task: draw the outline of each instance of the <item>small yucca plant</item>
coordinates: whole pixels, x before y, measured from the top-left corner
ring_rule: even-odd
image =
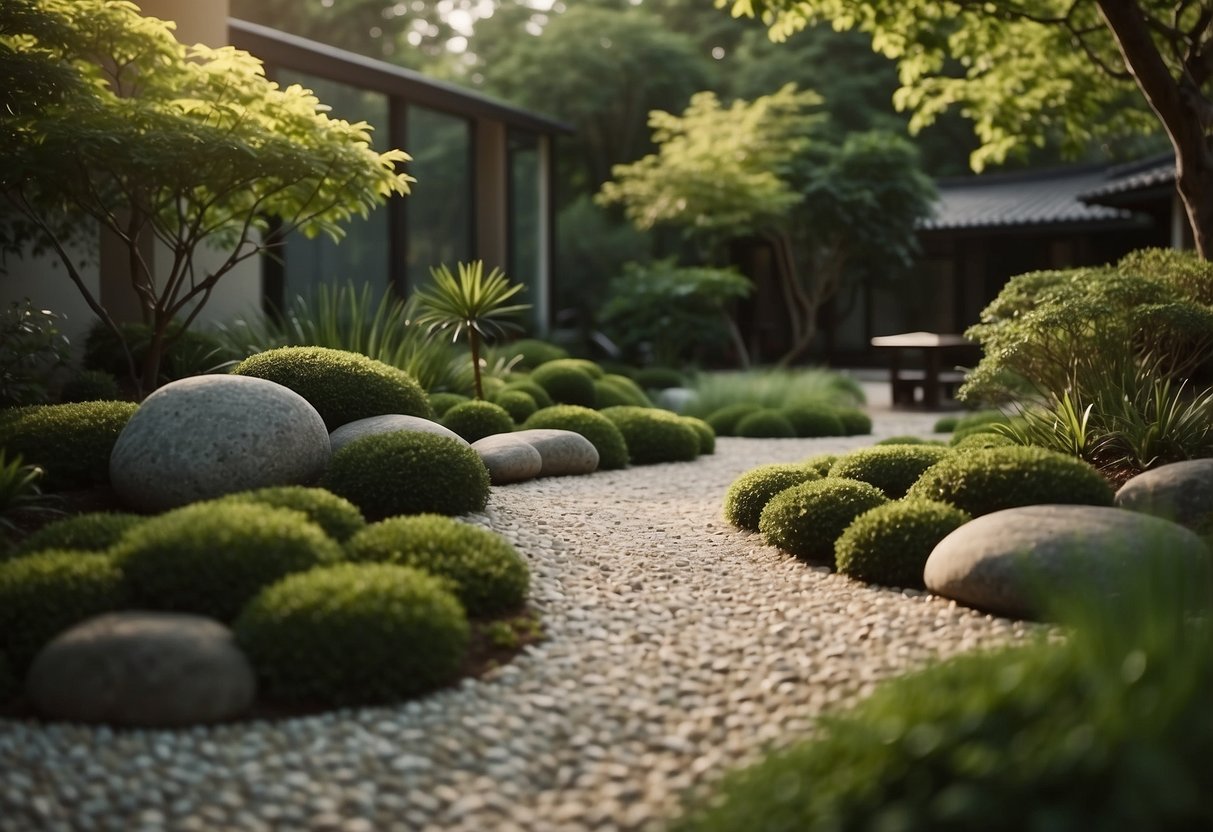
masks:
[[[22,515],[26,516],[59,514],[64,513],[58,508],[59,498],[55,495],[43,494],[39,482],[45,473],[39,466],[24,464],[20,455],[10,457],[0,448],[0,553],[6,548],[7,539],[18,532],[17,518]]]
[[[445,265],[430,269],[434,284],[413,293],[421,308],[415,322],[427,327],[429,335],[452,330],[452,340],[457,340],[466,329],[472,358],[475,398],[482,399],[480,348],[483,340],[522,327],[506,318],[529,308],[529,304],[507,304],[509,300],[524,288],[521,284],[511,284],[503,272],[495,268],[485,277],[482,261],[477,260],[469,264],[459,263],[457,279]]]

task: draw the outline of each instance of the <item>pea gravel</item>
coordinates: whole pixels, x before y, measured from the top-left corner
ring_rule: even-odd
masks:
[[[533,575],[531,605],[541,613],[547,639],[486,676],[397,707],[344,710],[307,718],[172,731],[114,731],[106,728],[0,720],[0,832],[39,830],[312,830],[316,832],[636,830],[661,829],[676,815],[686,790],[706,787],[730,768],[810,734],[813,718],[826,709],[854,702],[880,681],[943,655],[1020,638],[1029,626],[986,616],[919,592],[870,587],[804,564],[727,525],[720,504],[731,480],[753,466],[864,446],[885,435],[928,434],[934,416],[876,413],[876,436],[810,440],[719,439],[716,454],[699,460],[495,487],[486,513],[469,518],[505,534],[529,560]]]

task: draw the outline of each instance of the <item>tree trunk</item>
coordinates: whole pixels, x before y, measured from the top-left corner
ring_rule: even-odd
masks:
[[[473,328],[469,327],[468,331],[469,343],[472,357],[475,399],[480,400],[484,399],[482,388],[480,361],[480,345],[477,331]]]

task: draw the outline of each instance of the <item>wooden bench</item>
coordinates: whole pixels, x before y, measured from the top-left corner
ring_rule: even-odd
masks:
[[[922,370],[899,370],[898,375],[891,379],[892,393],[893,404],[915,405],[919,400],[918,391],[923,391],[922,399],[925,403],[926,395],[927,372]],[[957,391],[966,378],[966,373],[953,370],[940,370],[937,381],[942,397],[954,400]]]

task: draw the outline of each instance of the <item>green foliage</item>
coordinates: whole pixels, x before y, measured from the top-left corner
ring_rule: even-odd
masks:
[[[510,412],[500,405],[487,401],[473,400],[455,405],[446,412],[441,421],[443,425],[471,443],[490,435],[510,432],[514,429],[515,421]]]
[[[117,512],[91,512],[70,516],[53,522],[28,535],[5,556],[10,559],[16,557],[52,549],[86,552],[104,552],[116,544],[126,532],[143,522],[144,518],[139,515]]]
[[[648,407],[619,406],[607,408],[601,411],[619,430],[626,444],[629,463],[641,465],[669,462],[691,461],[697,457],[700,442],[698,432],[684,422],[681,417],[668,411]]]
[[[485,507],[490,487],[488,472],[477,453],[463,443],[448,437],[416,432],[398,432],[363,437],[344,446],[335,453],[321,482],[322,486],[355,504],[368,520],[374,521],[400,514],[438,513],[448,515],[458,515],[481,510]]]
[[[534,398],[528,393],[515,389],[503,389],[492,396],[492,403],[504,409],[509,415],[513,423],[520,424],[536,412],[538,408]]]
[[[898,587],[924,588],[923,574],[926,561],[937,544],[950,533],[971,519],[967,513],[948,504],[919,499],[890,502],[859,515],[835,542],[835,562],[839,572],[862,581]]]
[[[1165,284],[1171,288],[1181,297],[1208,306],[1213,306],[1213,264],[1208,260],[1192,256],[1192,252],[1179,249],[1146,248],[1129,253],[1119,262],[1119,269],[1125,273],[1145,275]]]
[[[633,380],[642,388],[648,390],[658,390],[671,388],[684,387],[687,383],[686,377],[679,370],[669,367],[654,366],[638,369],[632,375]]]
[[[27,298],[19,302],[14,300],[0,315],[0,408],[40,404],[49,400],[48,382],[55,372],[66,365],[70,356],[70,344],[59,328],[59,316],[49,310],[37,310]]]
[[[782,491],[770,499],[759,517],[759,530],[764,541],[805,560],[833,564],[835,542],[857,516],[889,501],[877,487],[859,481],[827,477],[802,483]]]
[[[322,488],[313,488],[301,486],[276,486],[225,495],[221,500],[295,510],[303,514],[324,531],[327,536],[340,544],[365,527],[366,522],[361,513],[353,503]]]
[[[999,410],[981,410],[962,417],[957,421],[952,430],[953,435],[950,440],[950,444],[956,444],[970,434],[977,433],[996,432],[995,426],[1009,424],[1011,417]]]
[[[163,348],[157,385],[195,375],[225,372],[243,356],[219,336],[208,332],[187,329],[175,321],[167,326],[164,337],[172,339],[171,345]],[[155,335],[153,327],[139,323],[119,324],[117,334],[98,320],[90,329],[85,341],[82,362],[86,369],[101,372],[117,378],[129,378],[131,373],[127,355],[127,349],[138,373],[145,364]]]
[[[706,418],[727,405],[746,403],[777,409],[824,405],[836,408],[853,407],[863,403],[863,394],[854,381],[825,369],[799,369],[795,370],[758,370],[752,371],[699,373],[693,378],[691,386],[696,396],[686,409],[686,415]]]
[[[40,649],[62,631],[90,617],[126,607],[128,599],[121,572],[107,556],[66,550],[49,550],[0,563],[0,651],[12,661],[15,670],[22,674]]]
[[[857,408],[840,408],[835,412],[843,426],[844,436],[867,435],[872,432],[872,419],[868,414]]]
[[[463,609],[442,580],[414,569],[386,564],[343,564],[291,576],[267,588],[249,603],[233,626],[238,645],[251,658],[263,695],[275,700],[345,705],[390,702],[422,693],[452,681],[461,665],[469,642],[469,627]]]
[[[696,432],[699,442],[698,454],[703,455],[709,455],[714,454],[716,433],[706,421],[693,417],[681,416],[680,420]]]
[[[55,496],[43,494],[39,484],[44,474],[43,470],[36,466],[24,464],[19,454],[9,458],[6,451],[0,447],[0,560],[8,537],[18,532],[17,518],[59,513]]]
[[[793,426],[795,437],[810,438],[847,435],[847,428],[842,419],[838,410],[827,405],[806,403],[781,408],[778,412]]]
[[[963,451],[976,449],[1000,447],[1013,447],[1021,444],[1010,437],[1000,433],[975,431],[967,433],[958,441],[951,443],[952,450]]]
[[[60,403],[76,403],[90,401],[110,401],[122,399],[122,391],[115,376],[105,372],[94,370],[84,370],[73,375],[65,382],[60,391],[59,398]]]
[[[429,394],[429,402],[435,418],[439,419],[454,406],[472,400],[467,396],[457,393],[443,392]]]
[[[805,482],[821,478],[823,474],[803,463],[774,463],[751,469],[733,481],[726,493],[723,510],[725,518],[736,527],[758,533],[760,516],[769,501],[776,495],[787,489]]]
[[[948,456],[927,470],[909,490],[906,495],[953,504],[975,517],[1008,508],[1049,503],[1112,506],[1113,491],[1106,481],[1090,465],[1060,453],[1032,447],[994,447],[974,449]]]
[[[895,435],[879,440],[874,444],[878,446],[889,445],[943,445],[943,441],[927,440],[915,435]]]
[[[267,379],[292,389],[308,401],[319,413],[330,431],[352,421],[384,414],[399,414],[430,418],[432,414],[426,394],[412,377],[403,371],[356,353],[321,347],[285,347],[269,350],[249,357],[233,368],[232,373]]]
[[[530,374],[530,380],[542,388],[554,403],[573,405],[592,408],[596,406],[597,401],[593,377],[584,368],[566,363],[567,360],[557,360],[540,366]]]
[[[525,601],[529,580],[528,565],[508,541],[488,530],[439,515],[425,514],[416,516],[392,518],[370,525],[347,542],[345,549],[347,558],[355,562],[379,562],[411,567],[444,579],[472,618],[481,618],[504,614],[518,609]]]
[[[492,347],[489,351],[490,356],[503,360],[508,364],[512,362],[513,368],[523,371],[530,371],[547,362],[570,357],[568,351],[562,347],[539,339],[523,338],[508,343]]]
[[[0,411],[0,446],[10,454],[18,455],[45,470],[44,487],[56,491],[102,485],[109,482],[109,458],[119,435],[137,408],[132,402],[85,402],[71,404],[43,405]]]
[[[837,454],[831,453],[821,453],[809,457],[801,461],[801,464],[815,471],[822,477],[827,476],[834,463],[841,457]]]
[[[598,411],[574,405],[556,405],[538,411],[522,425],[522,429],[559,429],[573,431],[582,435],[594,445],[599,454],[598,470],[612,470],[626,467],[630,450],[619,427],[610,419]]]
[[[718,436],[733,436],[740,421],[746,417],[762,410],[759,405],[751,402],[740,402],[734,404],[726,405],[706,416],[705,420]]]
[[[606,377],[606,372],[602,365],[590,360],[581,358],[566,358],[564,359],[557,359],[548,363],[553,365],[553,367],[566,367],[580,370],[588,375],[594,380],[600,380]]]
[[[341,547],[299,511],[226,499],[192,504],[146,520],[129,530],[111,551],[115,564],[121,569],[133,598],[142,608],[191,612],[230,622],[254,595],[283,576],[341,560]]]
[[[736,424],[732,432],[736,437],[761,438],[795,438],[800,434],[788,416],[788,412],[764,408],[760,408],[742,417]]]
[[[601,379],[594,381],[595,397],[597,409],[619,406],[651,407],[652,405],[645,393],[630,379],[624,376],[616,374],[607,374]]]
[[[550,407],[555,403],[544,388],[532,381],[527,377],[508,381],[501,391],[519,391],[530,395],[539,409]]]
[[[954,431],[961,417],[952,415],[938,418],[933,427],[934,433],[949,433]]]
[[[951,450],[942,446],[917,444],[913,445],[880,445],[853,451],[839,458],[830,469],[829,476],[857,480],[874,485],[892,499],[900,499],[928,468],[951,455]]]

